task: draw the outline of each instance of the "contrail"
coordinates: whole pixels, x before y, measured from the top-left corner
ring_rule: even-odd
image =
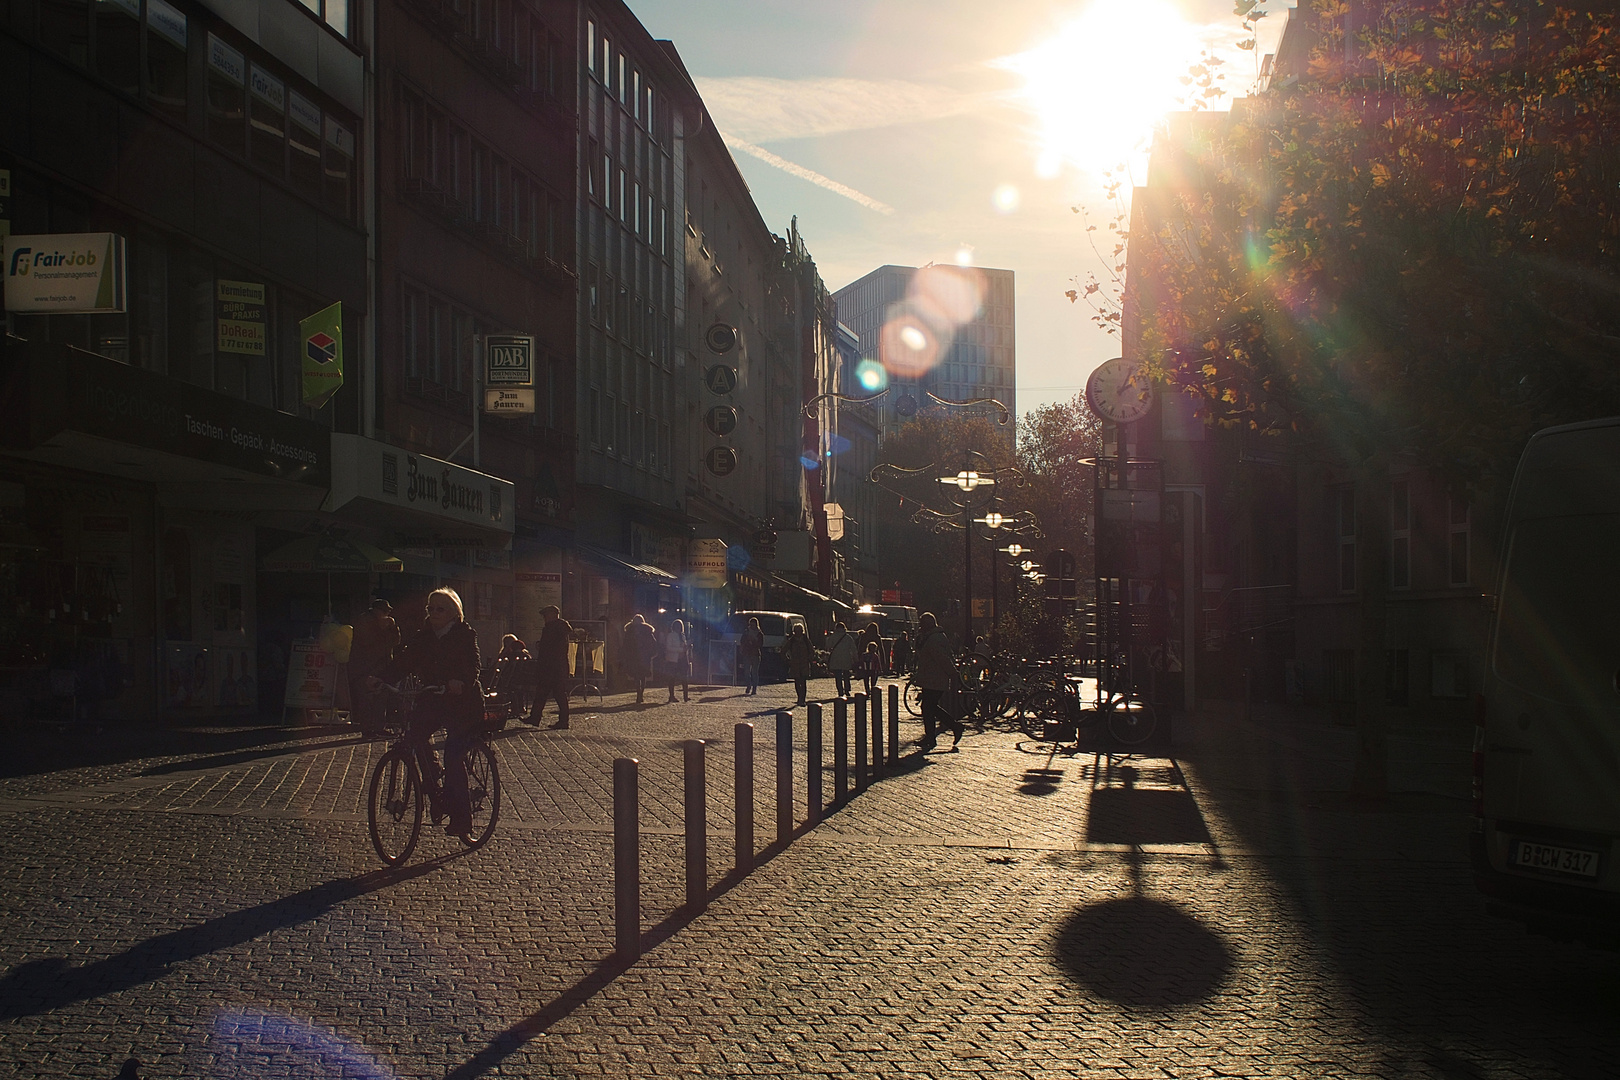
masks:
[[[734,150],[745,153],[801,179],[845,197],[867,208],[886,215],[894,215],[894,208],[860,192],[814,171],[786,160],[760,147],[729,135],[721,134],[725,144]]]

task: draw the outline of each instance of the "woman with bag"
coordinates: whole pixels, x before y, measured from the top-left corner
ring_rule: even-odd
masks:
[[[675,703],[675,683],[681,682],[684,700],[690,701],[689,688],[690,670],[689,649],[683,621],[676,618],[663,635],[663,661],[669,689],[668,703]]]

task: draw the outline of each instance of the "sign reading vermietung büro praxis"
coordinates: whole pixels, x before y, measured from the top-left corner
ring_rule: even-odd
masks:
[[[6,310],[21,313],[117,313],[126,310],[125,238],[113,233],[80,233],[70,234],[13,235],[6,238],[3,249]]]

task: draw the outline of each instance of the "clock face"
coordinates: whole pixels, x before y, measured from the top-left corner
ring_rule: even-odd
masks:
[[[1137,362],[1116,357],[1106,362],[1095,370],[1088,380],[1086,391],[1087,403],[1095,414],[1105,421],[1121,424],[1130,423],[1142,418],[1151,410],[1153,399],[1152,384]]]

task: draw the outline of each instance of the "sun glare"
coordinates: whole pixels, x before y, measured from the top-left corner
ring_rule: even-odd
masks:
[[[1127,160],[1145,149],[1155,123],[1178,105],[1186,90],[1180,79],[1198,58],[1199,43],[1193,28],[1175,6],[1162,0],[1131,0],[1127,4],[1094,0],[1080,16],[1037,47],[1007,59],[1002,65],[1024,77],[1024,94],[1040,125],[1036,173],[1047,178],[1057,175],[1064,164],[1098,172]]]

